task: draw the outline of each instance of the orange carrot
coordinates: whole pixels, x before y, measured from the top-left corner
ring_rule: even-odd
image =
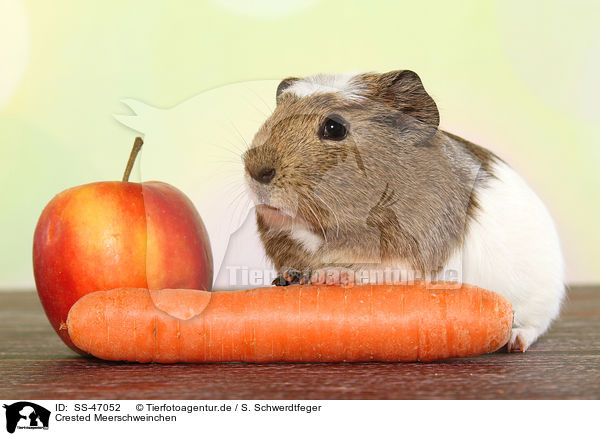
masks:
[[[472,356],[497,350],[508,341],[512,322],[512,306],[502,295],[464,284],[458,289],[427,289],[421,282],[413,285],[360,285],[352,287],[299,285],[248,290],[211,292],[173,289],[155,290],[124,288],[96,292],[84,296],[71,307],[67,322],[69,335],[77,347],[99,358],[110,360],[169,363],[178,362],[285,362],[432,361],[446,358]]]

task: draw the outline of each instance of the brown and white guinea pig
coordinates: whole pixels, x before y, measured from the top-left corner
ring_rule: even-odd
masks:
[[[414,272],[416,277],[450,279],[480,286],[505,295],[512,302],[515,314],[509,350],[525,351],[558,315],[564,294],[563,263],[559,241],[552,219],[542,202],[509,165],[488,150],[440,129],[438,108],[413,71],[401,70],[383,74],[319,75],[302,79],[290,78],[282,81],[276,92],[277,107],[256,134],[244,157],[247,182],[256,205],[257,225],[265,251],[279,273],[278,284],[308,282],[333,284],[357,280],[374,282],[382,279],[369,273],[374,270],[401,272],[400,281]]]

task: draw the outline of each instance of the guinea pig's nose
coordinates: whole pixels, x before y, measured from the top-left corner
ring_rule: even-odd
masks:
[[[267,184],[271,182],[274,177],[276,173],[275,169],[271,167],[266,167],[261,169],[257,172],[252,174],[252,177],[256,180],[261,183]]]

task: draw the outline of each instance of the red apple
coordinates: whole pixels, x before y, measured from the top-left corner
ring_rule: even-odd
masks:
[[[64,328],[69,309],[81,296],[94,291],[125,287],[160,289],[165,288],[212,289],[213,267],[209,238],[200,216],[190,200],[175,187],[161,182],[132,183],[127,181],[133,162],[142,143],[138,137],[123,182],[112,181],[92,183],[68,189],[55,196],[41,214],[34,234],[33,255],[34,276],[41,302],[52,325],[64,342],[78,352]]]

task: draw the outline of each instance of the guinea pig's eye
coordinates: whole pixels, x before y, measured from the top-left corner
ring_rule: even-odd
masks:
[[[341,117],[336,115],[333,115],[326,118],[323,124],[320,132],[320,136],[325,139],[338,141],[344,139],[347,135],[347,129],[344,121]]]

